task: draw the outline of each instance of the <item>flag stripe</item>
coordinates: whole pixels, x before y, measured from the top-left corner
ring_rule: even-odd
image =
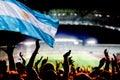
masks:
[[[0,15],[5,15],[10,16],[14,18],[19,18],[19,19],[27,21],[28,23],[32,23],[34,26],[39,28],[47,34],[51,35],[54,39],[55,35],[55,34],[57,30],[56,27],[53,27],[49,25],[46,25],[46,23],[42,23],[35,18],[34,15],[30,14],[32,13],[27,12],[16,5],[10,2],[1,2],[3,3],[0,2],[1,3],[0,6]],[[11,7],[12,5],[12,9]],[[14,15],[13,13],[14,11]]]

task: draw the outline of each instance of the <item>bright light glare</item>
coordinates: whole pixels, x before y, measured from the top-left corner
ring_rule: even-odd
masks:
[[[77,45],[80,43],[78,41],[74,41],[74,44]]]
[[[35,42],[33,41],[26,41],[28,42],[24,42],[24,46],[25,45],[29,46],[35,44]]]
[[[57,38],[56,37],[55,42],[71,42],[75,44],[75,45],[79,45],[77,44],[84,42],[81,40],[79,40],[71,38]],[[26,42],[22,42],[19,44],[23,44],[27,46],[30,46],[35,44],[35,41],[24,41]],[[43,41],[40,41],[40,43],[43,43]]]
[[[28,46],[34,45],[35,44],[35,40],[33,39],[26,39],[28,40],[18,43],[20,44]]]
[[[81,40],[73,39],[67,38],[69,39],[63,38],[60,39],[58,38],[54,40],[57,42],[72,42],[77,45],[78,44],[80,44],[78,43],[83,41]]]
[[[90,38],[86,40],[86,44],[97,44],[97,40],[93,38]]]

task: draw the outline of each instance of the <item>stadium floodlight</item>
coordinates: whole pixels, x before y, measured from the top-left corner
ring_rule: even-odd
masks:
[[[78,45],[78,44],[83,42],[84,41],[72,38],[56,38],[55,40],[56,44],[58,42],[70,42],[76,44],[74,45]],[[35,44],[35,40],[29,40],[19,43],[24,45],[28,46],[33,45]],[[40,43],[45,43],[42,41],[40,41]]]
[[[88,44],[92,45],[97,44],[97,40],[94,38],[89,38],[86,40],[86,44]]]
[[[31,39],[26,39],[28,40],[18,43],[21,44],[28,46],[33,45],[35,44],[35,40]]]
[[[78,44],[84,41],[80,40],[79,40],[71,38],[57,38],[56,37],[55,42],[71,42],[75,44],[75,45],[79,45]]]
[[[28,42],[24,42],[24,46],[25,45],[29,46],[35,44],[35,42],[33,41],[26,41]]]

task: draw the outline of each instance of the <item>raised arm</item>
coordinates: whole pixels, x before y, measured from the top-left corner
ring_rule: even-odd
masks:
[[[27,80],[40,80],[39,76],[38,75],[38,74],[33,67],[33,64],[36,56],[40,47],[39,42],[39,40],[36,40],[36,47],[33,53],[32,54],[32,55],[27,65]]]
[[[19,55],[21,58],[23,62],[22,64],[25,65],[26,63],[26,61],[23,57],[22,53],[20,51]]]
[[[36,40],[36,47],[33,53],[32,54],[32,55],[27,65],[27,68],[32,68],[33,66],[34,61],[40,47],[39,40]]]
[[[63,66],[64,69],[63,80],[68,80],[69,68],[68,57],[71,53],[71,50],[70,50],[63,55],[64,59]]]
[[[15,45],[8,45],[6,49],[1,49],[4,51],[5,51],[8,57],[9,63],[9,69],[11,70],[15,70],[15,64],[13,56],[13,52],[15,47]]]
[[[36,63],[35,61],[35,68],[38,74],[39,71],[38,70],[38,65],[41,61],[43,57],[42,55],[41,57],[39,60],[38,59]]]
[[[110,59],[108,52],[107,48],[106,50],[105,48],[104,53],[106,60],[106,62],[104,70],[105,70],[109,71]]]
[[[115,58],[112,58],[112,73],[119,72],[119,69],[117,61],[117,58],[114,53],[113,56]]]

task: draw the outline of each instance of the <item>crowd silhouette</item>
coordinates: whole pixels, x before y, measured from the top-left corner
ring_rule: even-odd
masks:
[[[53,62],[48,62],[49,57],[45,58],[42,58],[45,56],[41,56],[40,59],[35,62],[35,57],[37,56],[39,48],[40,48],[39,40],[36,40],[35,45],[36,43],[36,45],[35,49],[30,58],[28,63],[26,65],[26,61],[24,57],[20,51],[19,55],[22,61],[23,62],[17,62],[15,63],[13,55],[13,51],[15,47],[15,46],[8,45],[6,49],[1,49],[8,55],[9,65],[7,65],[5,60],[0,60],[0,80],[120,80],[120,64],[117,60],[117,58],[115,54],[114,53],[112,59],[109,55],[109,52],[106,48],[104,51],[104,57],[100,59],[99,64],[98,66],[94,67],[89,71],[88,69],[90,66],[87,68],[84,67],[84,70],[79,66],[76,68],[74,64],[75,61],[72,58],[72,56],[70,56],[71,52],[71,50],[67,51],[69,52],[64,53],[63,57],[63,61],[61,62],[56,61],[56,64],[51,63]],[[60,65],[62,64],[63,70],[60,69]]]

